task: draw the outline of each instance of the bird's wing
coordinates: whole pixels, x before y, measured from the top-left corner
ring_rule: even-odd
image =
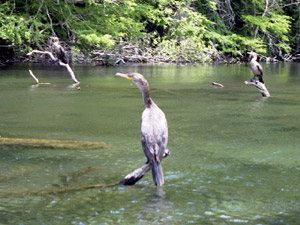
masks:
[[[61,55],[65,55],[65,52],[62,46],[59,46],[59,50]]]
[[[159,136],[150,134],[146,134],[141,132],[141,141],[144,152],[148,160],[155,160],[160,162],[163,157],[165,150],[167,147],[167,135],[164,134]]]
[[[260,76],[264,75],[263,74],[262,66],[258,63],[257,65],[257,69],[260,73]]]
[[[166,121],[164,113],[159,109],[155,117],[150,116],[147,116],[147,108],[145,114],[143,113],[142,119],[141,122],[141,130],[140,132],[143,149],[148,160],[152,160],[155,159],[159,161],[162,159],[166,148],[167,148],[168,136],[168,132],[167,121]]]
[[[146,156],[148,160],[148,161],[152,161],[154,157],[154,152],[155,152],[154,148],[153,141],[150,141],[154,139],[155,138],[149,137],[150,136],[142,132],[139,134],[141,135],[141,139],[142,147]]]

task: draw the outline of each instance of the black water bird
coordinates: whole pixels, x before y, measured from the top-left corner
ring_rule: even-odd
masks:
[[[68,62],[67,63],[67,58],[65,52],[63,48],[60,44],[59,42],[59,38],[55,37],[51,37],[52,41],[53,39],[52,47],[53,51],[55,54],[58,60],[63,63],[67,64]]]
[[[142,114],[141,122],[140,127],[140,136],[143,149],[145,154],[147,158],[147,164],[150,163],[152,170],[152,175],[155,185],[160,186],[164,184],[164,178],[161,163],[163,157],[170,154],[167,148],[168,136],[168,127],[166,118],[164,113],[154,102],[150,97],[149,86],[147,81],[144,76],[138,73],[134,73],[128,74],[117,73],[116,76],[118,76],[129,79],[129,80],[134,82],[141,92],[143,97],[145,108]]]
[[[256,81],[255,77],[258,77],[259,81],[259,82],[264,83],[262,76],[263,78],[263,72],[262,67],[257,61],[257,53],[253,52],[248,52],[248,53],[251,57],[250,66],[254,75],[254,77],[250,80],[254,80]]]

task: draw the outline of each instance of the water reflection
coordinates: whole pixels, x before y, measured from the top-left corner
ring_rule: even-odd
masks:
[[[256,98],[255,101],[254,100],[252,107],[253,105],[252,109],[257,110],[255,109],[260,109],[264,106],[265,102],[269,99],[265,97],[258,97],[260,98]]]
[[[34,88],[35,90],[38,86],[39,88],[39,84],[35,84],[30,86],[30,91],[34,91]]]
[[[152,223],[159,224],[165,224],[169,222],[176,222],[173,220],[173,215],[174,211],[172,202],[168,201],[166,198],[166,192],[164,191],[164,187],[156,187],[158,188],[153,188],[152,187],[151,192],[143,202],[143,205],[140,212],[139,219],[141,224],[146,223],[148,222],[146,221],[152,221]]]
[[[76,83],[69,85],[68,88],[73,89],[77,87],[80,83]]]

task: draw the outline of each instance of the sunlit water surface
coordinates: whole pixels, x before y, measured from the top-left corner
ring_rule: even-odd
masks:
[[[265,82],[272,98],[262,98],[255,86],[247,86],[242,83],[252,77],[249,65],[151,66],[106,67],[88,66],[73,66],[74,71],[81,84],[74,86],[67,72],[58,66],[28,65],[18,65],[0,68],[0,136],[12,138],[32,138],[105,142],[110,148],[91,150],[67,150],[42,148],[0,147],[0,224],[48,225],[59,224],[91,225],[108,224],[300,224],[300,64],[263,64],[265,72]],[[108,184],[120,181],[125,175],[142,165],[146,160],[141,147],[139,136],[139,124],[143,106],[141,92],[127,80],[113,76],[117,72],[142,72],[150,84],[152,98],[166,114],[169,126],[169,148],[172,154],[163,161],[165,186],[158,188],[153,185],[152,176],[148,174],[134,186],[118,186],[55,194],[45,194],[31,195],[25,192],[68,187],[79,187],[96,184]],[[35,86],[34,81],[29,75],[28,69],[32,69],[41,82],[49,82],[52,84]],[[73,176],[78,172],[87,167],[94,167],[99,169]],[[224,88],[212,86],[211,81],[225,84]]]

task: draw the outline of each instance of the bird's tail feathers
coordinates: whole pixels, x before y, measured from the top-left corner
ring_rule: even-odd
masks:
[[[152,174],[154,182],[156,186],[162,186],[164,183],[164,179],[162,167],[160,163],[160,162],[154,160],[152,164]]]
[[[63,57],[61,60],[61,62],[65,63],[63,64],[68,64],[68,59],[67,61],[66,57]]]
[[[263,79],[261,78],[263,77],[259,77],[259,82],[264,83]]]

